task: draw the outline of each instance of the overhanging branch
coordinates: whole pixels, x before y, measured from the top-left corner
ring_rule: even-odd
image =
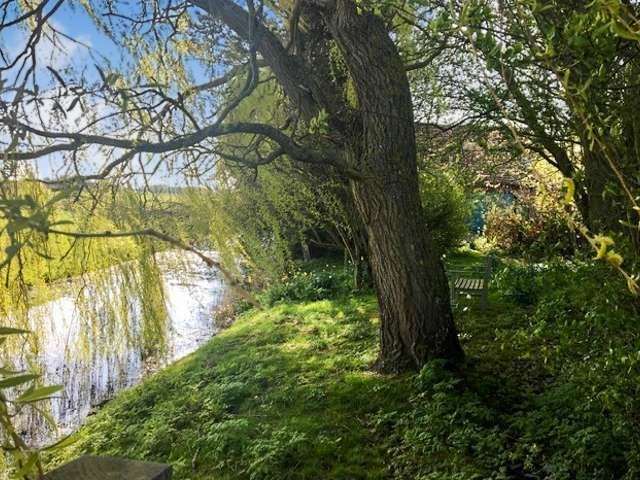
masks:
[[[247,291],[225,267],[218,261],[206,255],[194,247],[182,241],[162,232],[152,229],[146,229],[123,232],[113,232],[109,231],[97,232],[80,232],[70,231],[48,228],[43,233],[65,236],[78,239],[101,238],[144,237],[152,237],[176,247],[194,254],[203,261],[208,267],[218,269],[223,275],[229,286],[246,300],[256,307],[260,307],[259,303],[251,293]]]
[[[315,99],[312,93],[313,87],[312,74],[296,56],[289,53],[278,37],[261,22],[256,22],[254,26],[255,30],[255,47],[275,75],[286,94],[296,105],[305,119],[309,120],[315,117],[321,108],[316,99],[324,97],[323,91],[315,91]],[[250,41],[251,35],[249,26],[252,25],[249,12],[231,0],[189,0],[191,4],[221,20],[244,41]],[[322,105],[325,109],[328,105]]]
[[[12,160],[19,160],[39,158],[56,151],[71,151],[91,145],[127,150],[125,154],[110,163],[104,169],[109,171],[93,175],[74,178],[74,180],[104,179],[107,174],[117,166],[127,162],[137,153],[148,153],[157,154],[180,151],[199,144],[206,140],[233,134],[251,134],[263,136],[273,141],[288,155],[296,161],[307,163],[332,165],[351,178],[357,178],[357,172],[347,167],[339,150],[325,146],[320,150],[300,144],[280,129],[267,124],[248,122],[229,123],[220,125],[214,124],[164,142],[151,142],[97,135],[47,131],[7,119],[1,119],[0,123],[7,124],[36,136],[52,140],[66,140],[70,142],[51,146],[31,152],[4,152],[5,158]]]

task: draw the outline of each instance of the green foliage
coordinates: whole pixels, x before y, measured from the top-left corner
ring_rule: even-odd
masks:
[[[468,117],[485,116],[492,119],[483,123],[486,138],[501,136],[515,146],[510,163],[516,163],[529,156],[531,162],[541,159],[576,182],[579,212],[593,234],[617,234],[616,240],[628,247],[624,253],[626,258],[637,257],[640,232],[638,197],[638,131],[635,127],[635,114],[639,105],[632,78],[637,78],[640,64],[631,53],[637,49],[638,6],[617,0],[599,0],[587,3],[510,0],[498,3],[472,0],[436,10],[433,34],[443,42],[454,36],[466,45],[462,49],[442,55],[439,87],[446,92],[451,110],[465,109]],[[521,251],[530,250],[541,259],[540,247],[555,245],[562,237],[562,223],[553,218],[543,221],[525,215],[524,221],[509,213],[506,224],[496,224],[498,237]],[[535,243],[536,234],[549,235],[546,240]],[[508,242],[521,234],[524,242]],[[503,176],[506,169],[502,166],[498,174]],[[459,83],[458,79],[466,77],[470,80]],[[457,22],[448,21],[452,14]]]
[[[329,165],[319,166],[294,161],[283,155],[271,163],[252,169],[250,164],[266,157],[278,147],[265,139],[258,141],[252,136],[232,135],[218,140],[222,159],[216,166],[216,189],[189,192],[194,202],[192,209],[208,233],[225,266],[239,276],[245,274],[252,285],[257,289],[275,282],[291,268],[291,264],[302,242],[312,243],[330,251],[344,250],[354,263],[363,254],[353,246],[357,222],[346,180]],[[291,119],[282,91],[275,80],[266,78],[230,115],[233,120],[282,124],[290,125]],[[308,136],[326,138],[329,118],[326,110],[320,110],[314,118],[284,129],[301,129]],[[286,132],[295,138],[303,132]],[[287,5],[279,5],[286,10]]]
[[[327,178],[313,181],[288,160],[282,159],[279,164],[261,168],[255,177],[247,178],[245,172],[235,172],[238,177],[213,192],[194,192],[192,196],[197,196],[198,215],[203,217],[216,250],[220,252],[225,265],[241,274],[237,269],[241,263],[253,284],[258,287],[273,282],[286,273],[292,263],[294,249],[315,233],[315,239],[324,232],[331,231],[326,242],[334,248],[344,248],[343,243],[337,244],[331,238],[348,239],[352,236],[349,215],[341,199],[345,193],[344,186],[335,180]]]
[[[484,234],[489,242],[507,254],[513,256],[523,257],[529,260],[540,260],[558,255],[567,257],[575,254],[577,245],[576,234],[569,227],[562,211],[562,206],[556,202],[548,201],[543,205],[536,203],[536,198],[529,198],[516,205],[505,206],[495,205],[487,213]]]
[[[98,329],[105,337],[104,347],[125,340],[140,347],[146,355],[159,355],[164,347],[167,315],[161,273],[155,257],[156,252],[167,247],[148,238],[134,236],[114,238],[100,237],[77,238],[61,233],[106,232],[125,232],[140,229],[142,224],[178,234],[174,216],[157,214],[161,206],[174,206],[179,199],[175,196],[124,189],[116,193],[106,194],[98,189],[87,194],[70,197],[67,192],[53,190],[34,182],[4,182],[0,204],[0,246],[5,252],[0,270],[4,281],[0,285],[0,316],[7,319],[13,327],[32,330],[34,334],[20,342],[6,342],[1,357],[13,358],[17,351],[24,355],[27,362],[38,364],[42,337],[48,334],[40,328],[50,320],[41,317],[46,310],[31,308],[65,295],[76,295],[75,302],[82,327],[77,351],[84,352],[84,347]],[[131,317],[134,303],[141,307],[136,328],[132,328]],[[81,294],[82,282],[86,282],[92,289],[92,295]],[[125,332],[127,339],[122,339],[117,332]],[[188,229],[188,222],[182,222],[182,229]]]
[[[433,361],[425,366],[415,379],[415,392],[409,399],[411,407],[408,412],[401,414],[382,414],[378,420],[381,425],[392,420],[395,424],[395,433],[398,447],[391,447],[388,452],[394,478],[405,479],[445,480],[450,479],[498,479],[509,478],[506,472],[508,436],[499,426],[496,412],[482,401],[481,397],[474,391],[463,386],[462,379],[446,369],[440,361]],[[434,463],[433,459],[443,459]]]
[[[282,478],[317,478],[319,471],[325,478],[384,478],[385,462],[383,451],[371,443],[370,416],[382,409],[399,409],[403,406],[408,383],[373,374],[366,367],[376,356],[376,307],[372,296],[363,296],[359,298],[281,305],[259,312],[248,312],[201,350],[155,376],[144,384],[123,393],[92,418],[79,434],[80,441],[62,455],[56,455],[56,462],[83,451],[168,461],[174,466],[176,479],[241,478],[263,479]],[[363,455],[363,445],[371,445],[370,455]]]
[[[637,383],[640,376],[640,360],[637,355],[638,339],[635,322],[638,317],[638,308],[615,274],[599,265],[557,262],[537,271],[534,291],[538,299],[525,323],[497,335],[498,341],[519,352],[519,358],[536,364],[540,377],[528,379],[534,390],[513,420],[513,427],[521,433],[515,452],[524,466],[544,465],[546,472],[554,478],[636,478],[639,473],[637,416],[640,410],[637,400]]]
[[[28,480],[40,478],[43,472],[41,457],[41,450],[53,450],[70,444],[72,439],[68,437],[62,439],[51,446],[38,448],[31,447],[25,443],[18,428],[15,424],[16,417],[26,408],[31,408],[42,412],[42,404],[52,396],[60,391],[63,387],[58,385],[44,386],[40,384],[40,375],[36,374],[17,371],[9,364],[1,364],[0,370],[0,480]],[[8,341],[29,332],[11,327],[0,326],[0,346],[4,350]],[[6,357],[5,352],[0,349],[0,361]]]
[[[637,328],[638,312],[618,277],[599,265],[556,262],[543,268],[509,267],[531,280],[534,298],[525,309],[510,300],[507,281],[494,287],[489,310],[467,309],[458,320],[468,362],[461,370],[451,370],[440,361],[429,362],[418,374],[392,377],[378,375],[367,368],[376,357],[378,324],[375,300],[367,294],[316,301],[281,302],[261,312],[248,311],[204,348],[136,388],[121,394],[81,430],[79,444],[54,457],[56,462],[87,452],[171,462],[175,467],[177,479],[234,478],[318,479],[363,479],[390,478],[418,480],[543,478],[589,480],[594,478],[632,480],[639,476],[638,436],[640,361]],[[483,258],[455,256],[456,263],[482,263]]]
[[[263,292],[260,297],[263,303],[269,307],[279,302],[313,301],[327,299],[335,299],[352,292],[352,276],[347,269],[338,267],[334,264],[323,263],[322,260],[318,260],[309,265],[300,264],[297,268],[288,273]]]
[[[541,290],[541,278],[539,274],[543,267],[535,264],[526,264],[522,265],[508,265],[497,273],[494,278],[493,282],[503,296],[522,305],[532,305],[537,301]]]
[[[91,210],[90,199],[71,199],[61,191],[57,193],[37,184],[18,183],[10,196],[0,200],[0,210],[2,214],[0,221],[0,245],[5,252],[1,269],[6,281],[0,286],[0,311],[5,317],[25,306],[24,288],[32,289],[32,294],[41,301],[46,299],[48,287],[60,280],[99,270],[134,259],[141,254],[140,244],[132,238],[98,239],[80,239],[49,233],[51,227],[63,231],[113,231],[119,229],[111,213],[114,205],[102,207],[95,206]]]
[[[453,174],[445,169],[430,169],[420,174],[420,193],[427,226],[438,248],[443,252],[453,249],[459,245],[469,232],[470,204],[469,199],[463,187]]]

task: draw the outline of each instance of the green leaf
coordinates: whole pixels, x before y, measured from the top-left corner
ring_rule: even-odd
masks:
[[[78,436],[73,434],[64,437],[53,444],[45,447],[41,450],[48,451],[65,448],[77,442],[78,440]]]
[[[23,373],[24,372],[18,371],[16,371],[2,367],[0,367],[0,375],[9,376],[18,375]]]
[[[640,39],[640,34],[631,31],[626,27],[617,22],[613,21],[611,24],[612,29],[615,34],[623,38],[630,40],[639,41]]]
[[[39,462],[40,458],[38,452],[31,452],[27,458],[27,460],[22,466],[16,473],[18,478],[22,478],[29,474],[33,473],[36,468],[36,466]]]
[[[27,383],[39,378],[39,375],[31,374],[26,374],[22,375],[14,376],[0,380],[0,389],[11,388],[22,384]]]
[[[42,408],[38,407],[37,404],[31,404],[31,408],[43,417],[44,423],[50,426],[53,431],[57,430],[57,425],[58,425],[56,421],[46,407]]]
[[[0,326],[0,336],[7,335],[24,334],[26,334],[31,333],[27,330],[10,327]]]
[[[48,386],[37,388],[22,395],[15,401],[18,403],[30,403],[47,399],[52,395],[62,390],[64,386],[60,385],[55,385],[51,386]]]

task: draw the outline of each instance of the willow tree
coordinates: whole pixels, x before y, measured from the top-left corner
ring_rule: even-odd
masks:
[[[244,146],[238,155],[229,154],[227,141],[226,156],[247,167],[256,168],[286,155],[295,162],[324,168],[347,178],[355,208],[367,231],[369,259],[380,308],[381,332],[378,368],[387,372],[421,367],[429,358],[459,359],[462,355],[452,316],[444,267],[423,220],[418,184],[413,107],[405,63],[378,6],[347,0],[299,0],[286,6],[228,0],[154,1],[132,6],[131,2],[81,2],[102,29],[135,60],[135,67],[124,73],[124,64],[98,67],[99,77],[93,83],[81,74],[74,76],[48,66],[55,84],[47,89],[31,87],[38,75],[27,70],[18,71],[11,90],[5,87],[1,123],[8,136],[14,140],[4,159],[11,161],[26,161],[53,154],[65,156],[76,168],[71,175],[55,180],[69,188],[89,188],[93,183],[124,175],[147,172],[162,162],[179,161],[183,168],[199,171],[215,159],[223,139],[251,136],[251,151]],[[266,77],[274,77],[282,90],[286,120],[282,122],[232,122],[232,113]],[[63,2],[43,1],[37,9],[6,16],[5,22],[27,18],[26,48],[16,54],[5,52],[6,63],[36,64],[38,43],[46,34],[54,38],[57,32],[47,21]],[[59,129],[50,121],[34,121],[33,111],[47,104],[52,111],[67,112],[80,108],[102,112],[102,116],[81,122],[79,127]],[[97,171],[87,171],[81,160],[98,149],[107,157]],[[215,92],[233,79],[241,79],[241,88],[223,102]],[[200,62],[197,84],[184,67]],[[74,234],[60,229],[48,233]]]

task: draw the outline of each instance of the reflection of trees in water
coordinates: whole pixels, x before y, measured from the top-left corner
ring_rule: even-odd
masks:
[[[80,294],[75,293],[34,308],[33,318],[39,322],[38,331],[42,332],[37,363],[41,366],[46,384],[63,384],[66,388],[61,396],[52,400],[50,413],[61,433],[74,430],[96,409],[113,397],[118,391],[136,384],[143,378],[169,362],[190,353],[214,334],[213,312],[223,302],[224,288],[222,279],[199,262],[188,262],[178,269],[173,260],[162,265],[161,280],[163,308],[168,320],[157,324],[162,326],[152,333],[163,342],[155,349],[149,349],[142,332],[145,328],[144,307],[139,297],[123,292],[130,283],[121,281],[122,277],[111,275],[112,283],[107,293],[100,292],[100,285],[84,282]],[[37,443],[42,443],[52,436],[54,430],[41,413],[29,412],[20,420],[20,428],[24,436]],[[25,353],[19,361],[25,365],[28,359]]]

